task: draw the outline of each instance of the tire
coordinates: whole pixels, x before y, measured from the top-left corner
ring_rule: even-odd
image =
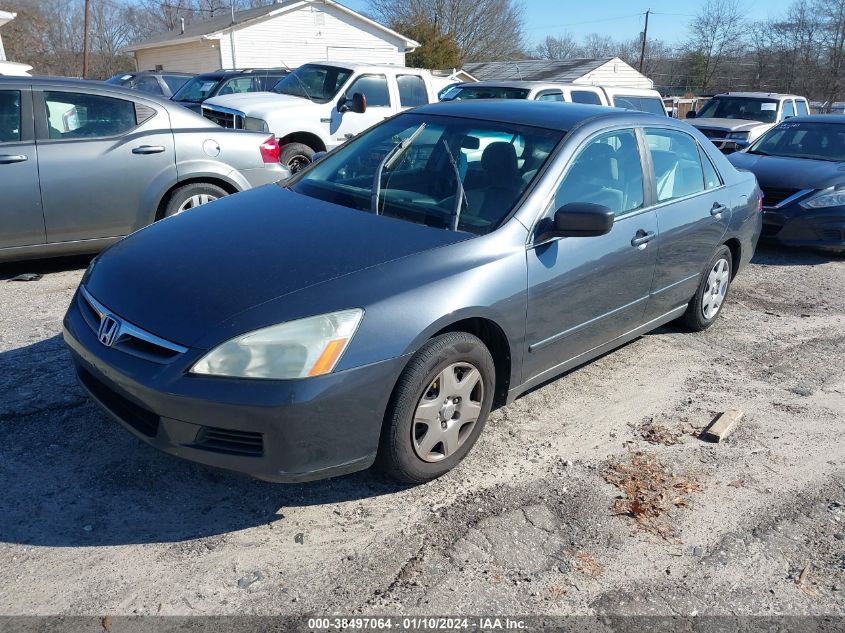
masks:
[[[684,324],[693,331],[703,331],[712,325],[721,312],[728,295],[733,272],[733,263],[730,249],[723,244],[717,250],[705,270],[696,293],[690,302],[685,313],[681,318]]]
[[[299,143],[290,143],[282,146],[279,162],[290,169],[291,173],[295,173],[312,162],[315,150],[305,144]]]
[[[196,207],[229,195],[227,191],[216,185],[205,183],[191,183],[175,190],[171,195],[164,210],[163,217],[170,217],[191,209]]]
[[[418,484],[432,480],[451,470],[469,453],[483,429],[492,405],[495,387],[495,366],[490,352],[479,338],[465,332],[451,332],[432,338],[413,356],[399,378],[387,409],[376,465],[390,477],[405,483]],[[450,391],[445,391],[446,381],[453,383]],[[459,401],[452,400],[453,396],[460,397]]]

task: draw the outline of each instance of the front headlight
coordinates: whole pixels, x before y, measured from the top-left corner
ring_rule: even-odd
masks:
[[[244,119],[244,123],[243,125],[245,130],[256,131],[268,132],[269,130],[267,123],[263,119],[246,116]]]
[[[363,309],[351,309],[333,313],[305,318],[276,325],[251,332],[232,339],[220,345],[207,354],[193,366],[190,373],[217,376],[268,379],[295,379],[323,375],[332,371],[352,338],[363,315]]]
[[[845,189],[838,189],[830,188],[821,191],[817,194],[799,203],[803,207],[807,209],[815,209],[842,206],[845,206]]]
[[[743,132],[735,132],[729,133],[726,137],[727,139],[736,140],[747,140],[749,136],[748,130]]]

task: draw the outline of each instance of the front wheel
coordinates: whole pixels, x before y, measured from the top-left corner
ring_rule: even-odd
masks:
[[[489,351],[480,339],[465,332],[451,332],[432,338],[411,359],[399,379],[388,407],[378,457],[378,466],[393,478],[406,483],[421,483],[437,478],[452,469],[468,454],[481,432],[491,409],[495,386],[495,366]]]
[[[723,245],[716,252],[710,261],[694,297],[690,302],[682,319],[687,326],[694,331],[702,331],[712,325],[720,313],[727,297],[732,277],[733,263],[730,249]]]

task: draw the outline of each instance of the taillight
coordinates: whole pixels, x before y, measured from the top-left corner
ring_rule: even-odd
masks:
[[[281,148],[274,135],[273,135],[260,145],[260,152],[264,163],[279,163]]]

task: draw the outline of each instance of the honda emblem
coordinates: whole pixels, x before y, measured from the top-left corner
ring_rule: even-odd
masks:
[[[112,316],[107,314],[103,316],[98,329],[98,338],[101,343],[107,347],[111,347],[116,342],[120,332],[120,322]]]

